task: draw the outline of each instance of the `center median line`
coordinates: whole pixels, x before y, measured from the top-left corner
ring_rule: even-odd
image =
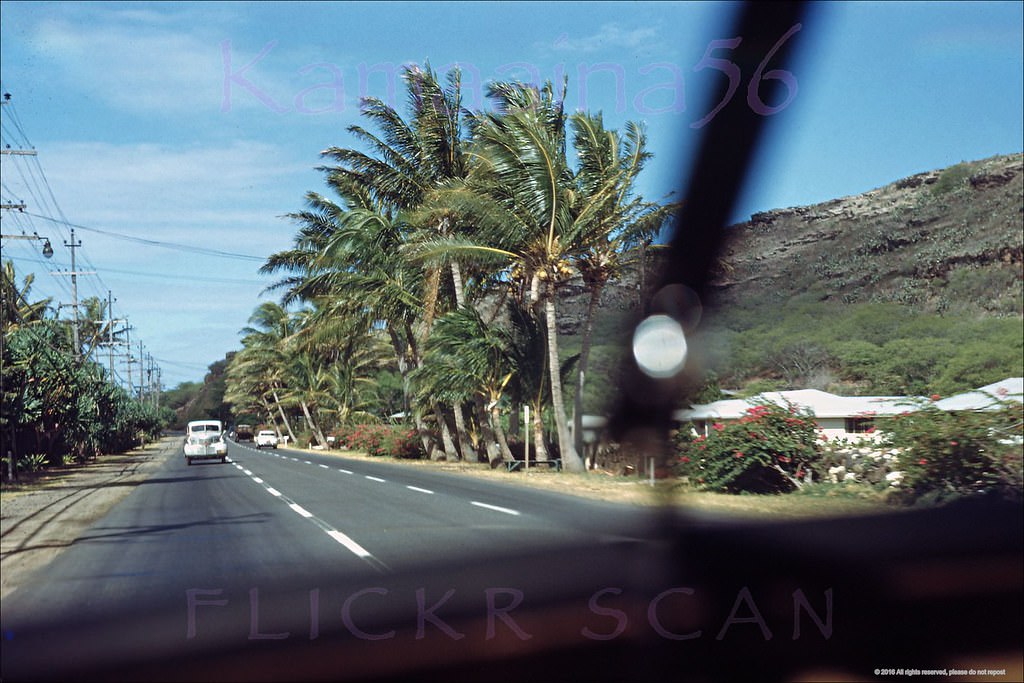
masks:
[[[283,500],[289,508],[304,518],[309,520],[315,524],[331,538],[378,571],[384,573],[390,572],[390,568],[383,562],[374,556],[357,542],[344,533],[336,529],[304,508],[296,502],[285,496],[279,491],[268,485],[261,479],[250,472],[248,477],[260,485],[270,494]]]

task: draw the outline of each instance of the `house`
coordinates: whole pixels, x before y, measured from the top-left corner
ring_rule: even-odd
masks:
[[[1006,379],[969,392],[959,394],[936,401],[935,406],[941,409],[949,411],[972,410],[992,410],[999,409],[1004,401],[1024,402],[1024,378],[1019,377]]]
[[[840,396],[818,390],[806,390],[766,392],[749,399],[728,399],[706,404],[699,404],[674,412],[673,417],[680,423],[690,422],[698,433],[707,435],[712,423],[741,419],[753,405],[768,402],[783,406],[790,405],[813,414],[818,425],[829,439],[876,440],[880,435],[873,429],[875,417],[901,414],[912,411],[929,399],[921,397],[877,396],[854,397]],[[981,410],[998,408],[1001,399],[1024,401],[1024,378],[1009,378],[979,389],[935,401],[933,405],[944,410]]]

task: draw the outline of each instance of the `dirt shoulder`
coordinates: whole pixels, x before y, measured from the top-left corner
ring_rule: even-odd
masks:
[[[499,483],[539,488],[590,499],[631,505],[652,506],[670,506],[684,512],[721,517],[727,516],[761,521],[893,512],[895,508],[885,505],[882,495],[865,487],[832,488],[821,495],[733,495],[694,491],[676,479],[657,479],[653,483],[647,478],[617,475],[601,469],[580,473],[557,472],[546,467],[509,472],[505,466],[493,469],[487,463],[443,462],[370,456],[361,451],[336,451],[288,448],[321,455],[331,455],[433,470],[484,479]]]
[[[89,525],[107,513],[115,504],[123,499],[180,448],[180,437],[166,437],[159,441],[124,454],[104,456],[84,465],[61,468],[20,483],[5,485],[0,491],[0,598],[5,597],[16,588],[26,575],[49,563],[65,548],[71,545]]]

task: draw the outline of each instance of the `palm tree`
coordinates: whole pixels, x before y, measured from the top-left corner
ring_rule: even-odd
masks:
[[[294,321],[287,311],[281,306],[272,302],[264,302],[257,307],[249,320],[250,325],[240,331],[245,335],[242,340],[243,349],[231,360],[240,366],[247,375],[261,377],[265,387],[294,443],[295,437],[283,406],[280,391],[287,386],[288,375],[285,343],[294,332]]]
[[[550,82],[540,89],[518,84],[501,83],[492,85],[488,94],[497,102],[497,112],[477,115],[472,120],[475,162],[472,173],[462,185],[451,183],[433,194],[430,200],[462,215],[473,216],[480,237],[476,240],[440,240],[420,249],[420,254],[468,251],[503,256],[510,267],[508,278],[528,289],[530,306],[543,307],[546,322],[548,365],[552,404],[563,465],[570,471],[584,471],[583,463],[570,440],[563,399],[557,338],[556,288],[571,272],[571,260],[578,246],[579,228],[572,216],[572,175],[565,158],[564,87],[561,99],[556,99]]]
[[[48,298],[33,302],[28,300],[35,277],[31,272],[23,278],[21,286],[17,285],[17,277],[13,261],[5,260],[3,264],[2,275],[0,282],[0,295],[2,332],[6,333],[19,325],[30,324],[44,318],[52,300]]]
[[[441,216],[429,226],[408,224],[400,215],[418,206],[426,192],[445,180],[464,176],[466,167],[462,146],[461,78],[458,70],[449,71],[447,87],[442,87],[428,63],[424,69],[410,65],[403,74],[408,90],[408,120],[378,98],[364,98],[361,113],[380,131],[379,136],[356,124],[347,130],[369,149],[369,153],[347,148],[331,147],[322,153],[336,164],[319,168],[344,201],[343,208],[311,197],[311,213],[296,216],[305,226],[294,251],[276,256],[267,264],[270,269],[286,268],[299,271],[293,279],[282,284],[307,300],[312,291],[339,293],[339,285],[351,289],[361,276],[376,274],[378,280],[399,270],[393,262],[398,250],[388,251],[388,259],[380,260],[380,245],[352,240],[352,230],[339,240],[333,234],[344,226],[365,228],[375,222],[389,230],[371,229],[373,234],[386,235],[390,244],[407,242],[410,232],[429,228],[445,235],[452,229],[449,221]],[[419,325],[402,317],[395,326],[385,317],[399,360],[400,370],[418,365],[417,347],[427,339],[436,317],[449,307],[442,300],[441,264],[427,264],[422,277],[421,306],[417,314]],[[351,257],[358,248],[373,248],[371,255],[355,254],[358,262],[371,261],[376,268],[369,271],[336,262],[339,252]],[[448,264],[456,305],[462,299],[464,284],[458,261],[451,260]],[[444,420],[437,416],[447,458],[459,457]],[[460,406],[453,407],[460,440],[465,430]],[[415,339],[405,335],[405,328],[416,331]],[[317,291],[312,279],[320,280]]]
[[[582,418],[585,376],[589,360],[594,316],[603,289],[609,281],[620,276],[624,265],[632,256],[631,249],[650,240],[677,207],[644,201],[636,195],[635,182],[645,163],[652,155],[646,151],[646,138],[642,126],[627,121],[622,135],[615,131],[604,129],[602,115],[577,112],[570,121],[573,132],[573,144],[580,162],[575,177],[576,188],[574,213],[583,247],[575,256],[574,263],[589,294],[588,305],[584,322],[581,349],[577,370],[574,403],[574,445],[579,453],[583,448]]]
[[[511,378],[517,374],[516,359],[513,348],[514,340],[508,329],[487,324],[479,312],[471,307],[464,307],[447,314],[438,320],[428,343],[423,366],[415,377],[427,393],[444,395],[447,400],[462,402],[469,400],[484,406],[487,413],[480,426],[485,431],[488,460],[494,467],[504,459],[513,459],[502,423],[500,403]]]

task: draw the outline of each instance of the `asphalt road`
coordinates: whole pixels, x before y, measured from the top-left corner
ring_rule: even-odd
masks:
[[[183,456],[174,456],[52,562],[6,598],[3,605],[3,678],[74,676],[75,665],[104,667],[125,658],[163,656],[179,648],[276,639],[273,634],[319,631],[309,615],[323,604],[325,631],[333,625],[360,639],[374,629],[356,626],[356,613],[361,624],[378,623],[390,613],[391,624],[412,625],[436,603],[451,613],[506,607],[540,591],[549,592],[581,573],[560,563],[548,567],[542,558],[568,554],[586,569],[587,559],[573,548],[605,547],[617,554],[622,547],[644,546],[650,529],[650,510],[581,499],[438,472],[284,449],[258,450],[248,444],[231,443],[227,463],[211,460],[186,464]],[[91,637],[56,635],[74,622]],[[339,605],[362,590],[358,603],[348,603],[345,620],[338,621]],[[438,617],[435,630],[451,641],[448,624]],[[512,620],[500,620],[514,637],[521,632]]]
[[[947,666],[961,665],[1019,675],[1022,514],[1019,505],[977,501],[958,506],[869,517],[767,524],[653,518],[652,509],[618,506],[415,468],[290,451],[263,451],[233,443],[228,461],[186,465],[182,456],[172,457],[52,562],[3,599],[2,680],[240,680],[478,681],[857,680],[896,665]]]

